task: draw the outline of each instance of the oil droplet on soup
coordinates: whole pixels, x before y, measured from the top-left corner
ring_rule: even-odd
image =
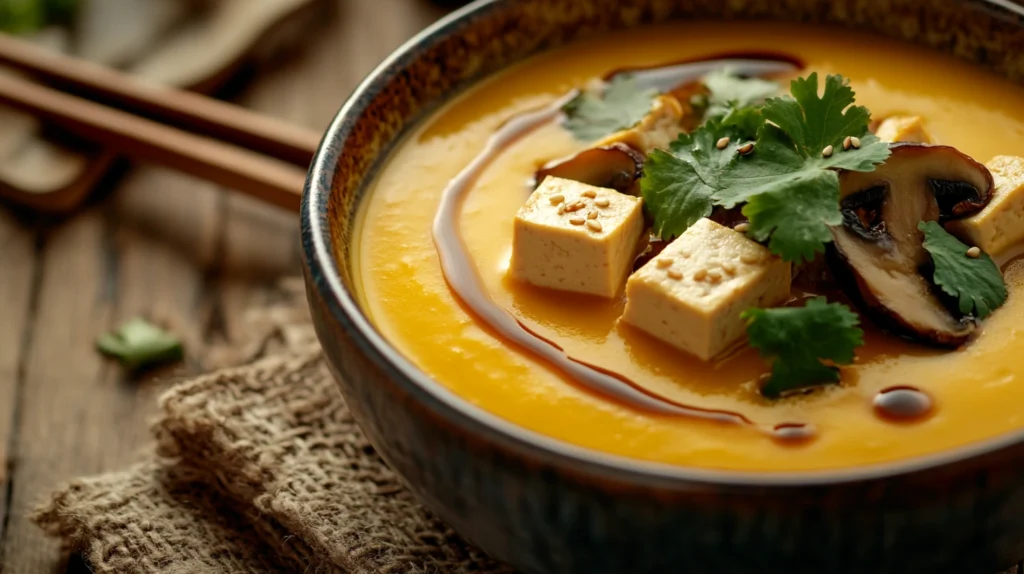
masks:
[[[875,395],[873,402],[874,409],[881,417],[901,422],[917,420],[927,416],[932,411],[932,399],[924,392],[913,387],[905,386],[897,386],[884,389]]]

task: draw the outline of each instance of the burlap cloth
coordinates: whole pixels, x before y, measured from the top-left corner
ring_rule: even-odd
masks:
[[[218,349],[213,362],[231,362],[263,356],[243,366],[222,369],[175,386],[160,399],[161,415],[153,427],[157,447],[147,460],[123,472],[77,480],[56,493],[33,517],[37,524],[74,550],[82,553],[96,572],[140,573],[291,572],[395,573],[502,572],[512,571],[466,543],[417,502],[378,456],[359,430],[326,369],[297,289],[292,282],[284,300],[262,306],[252,312],[248,341]]]

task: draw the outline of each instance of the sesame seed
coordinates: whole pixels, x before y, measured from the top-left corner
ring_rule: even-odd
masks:
[[[735,265],[731,262],[725,262],[722,264],[722,268],[727,274],[731,275],[735,274],[736,270]]]
[[[744,233],[749,230],[749,223],[745,222],[743,222],[736,225],[735,225],[733,229],[737,232],[742,233]]]
[[[590,219],[586,221],[587,227],[591,230],[595,232],[600,232],[603,228],[600,222],[595,219]]]
[[[549,200],[552,205],[557,205],[563,202],[564,198],[565,197],[561,194],[557,194],[550,197]]]
[[[842,146],[843,150],[845,151],[849,150],[852,145],[852,140],[851,136],[847,136],[843,141]]]
[[[745,253],[740,256],[740,259],[743,263],[750,264],[756,263],[761,259],[756,255],[748,253]]]
[[[580,194],[584,197],[591,198],[595,198],[597,194],[596,195],[596,191],[588,189],[584,191]]]
[[[741,155],[747,155],[753,152],[754,146],[753,142],[749,142],[737,148],[737,152]]]
[[[975,246],[969,248],[966,253],[967,256],[971,258],[977,258],[981,256],[981,251],[979,247]]]
[[[834,150],[832,145],[827,145],[822,151],[822,156],[826,158],[831,157],[832,155]]]
[[[701,281],[706,278],[708,274],[706,269],[699,269],[694,273],[693,278],[696,281]]]
[[[721,281],[722,277],[721,273],[717,271],[710,271],[707,275],[708,280],[712,283],[717,283]]]
[[[672,279],[676,280],[680,280],[684,277],[683,276],[679,271],[673,270],[672,270],[671,269],[667,271],[667,276]]]
[[[730,142],[730,137],[723,137],[716,141],[716,147],[718,150],[722,150],[726,148]]]
[[[594,204],[598,207],[608,207],[610,204],[610,200],[606,198],[600,198],[595,200]]]
[[[592,220],[596,219],[598,216],[598,212],[593,210],[588,213],[587,218],[587,219]]]
[[[849,139],[851,139],[851,144],[853,148],[858,149],[861,147],[861,140],[857,137],[853,136]]]
[[[586,220],[583,218],[579,217],[575,217],[570,219],[570,223],[573,225],[583,225]]]
[[[657,268],[666,268],[672,265],[673,261],[671,258],[661,258],[656,261]]]

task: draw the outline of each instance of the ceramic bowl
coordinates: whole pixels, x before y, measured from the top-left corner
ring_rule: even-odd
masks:
[[[395,52],[352,95],[329,128],[310,171],[302,207],[302,237],[308,296],[319,337],[344,397],[375,447],[422,501],[469,540],[499,559],[531,573],[754,572],[947,572],[992,574],[1024,557],[1024,431],[928,457],[877,466],[817,473],[767,474],[710,471],[637,462],[574,447],[514,426],[460,399],[409,362],[374,329],[355,296],[351,253],[354,217],[375,170],[404,131],[458,89],[538,51],[606,30],[674,19],[776,19],[844,26],[902,39],[961,57],[1017,81],[1024,77],[1024,10],[1005,0],[494,0],[472,4],[434,25]]]

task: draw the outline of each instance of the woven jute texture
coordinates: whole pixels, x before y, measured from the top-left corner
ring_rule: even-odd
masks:
[[[175,386],[161,398],[161,416],[153,428],[158,447],[151,459],[123,472],[72,482],[38,510],[34,518],[41,527],[84,555],[96,572],[187,572],[191,573],[248,572],[449,573],[512,572],[468,544],[419,504],[379,457],[358,428],[330,376],[305,316],[292,300],[285,300],[254,313],[253,322],[267,327],[250,331],[265,339],[235,347],[234,359],[268,355],[247,365],[222,369]]]

